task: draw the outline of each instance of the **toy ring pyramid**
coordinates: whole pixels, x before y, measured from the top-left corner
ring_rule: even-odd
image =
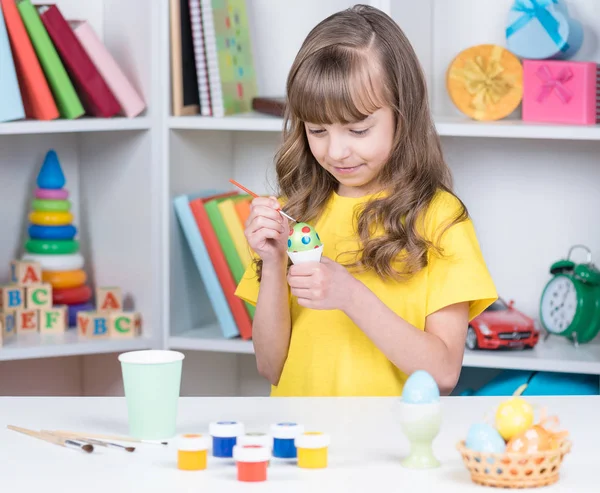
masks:
[[[25,242],[23,260],[38,262],[42,270],[42,281],[51,284],[53,305],[67,305],[69,326],[75,326],[76,322],[77,312],[94,310],[93,292],[87,281],[87,276],[84,269],[85,261],[80,251],[79,241],[75,239],[78,229],[74,226],[68,190],[64,188],[66,181],[57,155],[54,150],[49,150],[36,180],[37,185],[32,202],[32,210],[29,216],[28,238]]]

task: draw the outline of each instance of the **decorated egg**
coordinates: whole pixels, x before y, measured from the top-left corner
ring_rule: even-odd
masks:
[[[478,452],[491,453],[503,453],[506,447],[506,443],[496,429],[487,423],[482,422],[472,424],[468,432],[465,442],[465,446],[470,449]]]
[[[514,396],[500,404],[496,412],[495,421],[496,427],[502,437],[508,441],[513,437],[524,432],[533,425],[534,417],[534,411],[532,405],[520,396]]]
[[[289,252],[298,252],[312,250],[322,245],[322,243],[316,231],[307,223],[300,222],[295,224],[289,231],[287,246]]]
[[[404,403],[415,404],[428,404],[440,401],[440,395],[438,385],[430,374],[423,370],[417,370],[409,376],[404,385],[402,396],[402,400]]]

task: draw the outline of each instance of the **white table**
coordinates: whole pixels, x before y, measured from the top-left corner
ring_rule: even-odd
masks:
[[[441,433],[434,443],[434,451],[443,464],[439,469],[418,471],[404,469],[399,463],[408,451],[408,443],[402,434],[397,420],[399,400],[391,398],[296,399],[292,398],[181,398],[177,432],[206,432],[210,420],[242,419],[248,431],[267,431],[271,423],[286,420],[302,422],[308,429],[324,431],[332,435],[328,468],[323,470],[302,470],[292,463],[274,461],[269,469],[267,482],[252,484],[237,482],[235,465],[227,459],[209,458],[208,470],[192,472],[179,471],[176,467],[176,449],[174,441],[167,446],[142,444],[132,453],[97,447],[92,454],[60,447],[5,429],[8,424],[34,429],[65,429],[116,434],[128,434],[125,398],[0,397],[0,488],[8,492],[83,492],[87,493],[198,492],[344,492],[374,493],[378,491],[429,492],[469,492],[502,491],[473,484],[455,446],[458,440],[465,437],[469,425],[493,409],[504,398],[480,397],[452,397],[443,399],[444,419]],[[528,397],[532,403],[545,406],[561,419],[561,428],[568,429],[573,443],[572,452],[566,456],[560,481],[537,492],[599,492],[600,397],[574,397]]]

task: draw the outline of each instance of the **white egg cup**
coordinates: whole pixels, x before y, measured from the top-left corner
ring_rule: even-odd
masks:
[[[323,245],[318,246],[320,247],[309,250],[296,252],[292,252],[288,251],[288,255],[294,264],[298,264],[310,262],[319,262],[321,258],[323,250]]]
[[[410,444],[410,451],[408,456],[402,461],[402,465],[407,468],[418,469],[426,469],[439,467],[440,463],[433,453],[432,442],[440,432],[442,415],[440,401],[430,403],[416,404],[400,402],[400,419],[401,427]]]

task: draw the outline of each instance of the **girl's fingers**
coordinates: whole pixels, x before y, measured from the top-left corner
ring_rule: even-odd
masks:
[[[312,281],[311,277],[308,276],[304,277],[292,276],[288,275],[288,283],[291,288],[296,288],[309,289],[311,285]]]
[[[292,295],[299,299],[304,299],[308,300],[312,299],[312,292],[310,289],[306,288],[291,288],[291,291],[290,289]]]
[[[252,234],[262,229],[266,229],[273,230],[279,233],[283,233],[286,232],[284,227],[280,222],[264,216],[258,216],[253,219],[247,227],[246,234]]]

